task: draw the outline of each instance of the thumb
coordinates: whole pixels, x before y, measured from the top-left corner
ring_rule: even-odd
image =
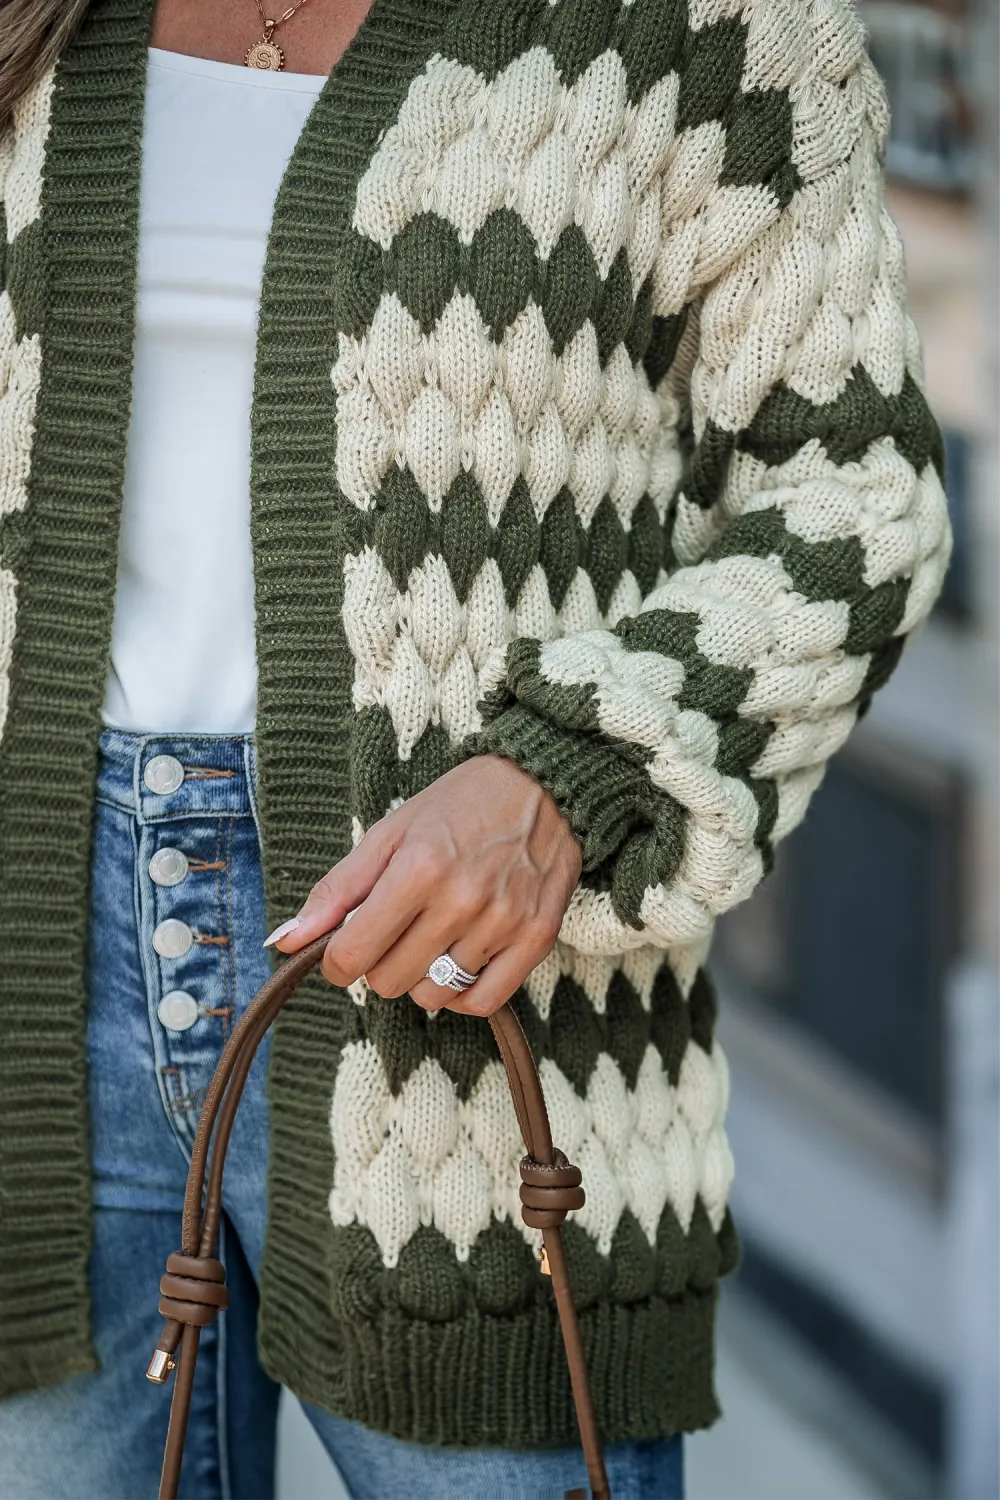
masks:
[[[387,818],[373,826],[354,850],[329,871],[312,889],[298,914],[280,925],[264,941],[264,947],[274,946],[286,954],[297,952],[319,936],[340,926],[367,897],[383,873],[394,853],[401,834]]]

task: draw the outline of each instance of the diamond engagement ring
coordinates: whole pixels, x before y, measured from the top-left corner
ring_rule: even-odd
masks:
[[[475,982],[478,976],[470,973],[457,964],[450,954],[445,953],[434,960],[427,971],[427,976],[432,982],[441,987],[446,987],[456,992],[461,993],[469,989]]]

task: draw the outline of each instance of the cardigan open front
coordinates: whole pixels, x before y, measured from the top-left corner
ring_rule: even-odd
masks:
[[[471,753],[507,754],[548,786],[582,843],[585,867],[556,947],[514,1000],[538,1060],[556,1141],[583,1170],[588,1202],[565,1229],[599,1420],[608,1441],[691,1430],[713,1421],[712,1328],[718,1278],[735,1264],[723,1061],[704,962],[715,916],[750,894],[941,584],[949,547],[939,436],[922,397],[919,346],[904,307],[900,240],[881,203],[884,98],[848,0],[377,0],[307,121],[277,198],[262,296],[252,431],[251,507],[259,674],[260,807],[269,909],[276,923],[375,820]],[[0,1392],[32,1388],[92,1368],[86,1276],[90,1216],[85,1037],[85,950],[91,808],[112,613],[130,394],[141,137],[150,0],[99,0],[53,74],[21,102],[0,151]],[[551,1295],[517,1205],[519,1140],[502,1070],[485,1022],[314,982],[297,995],[278,1028],[272,1062],[270,1221],[262,1278],[261,1357],[302,1398],[412,1441],[520,1446],[574,1441],[572,1404]]]

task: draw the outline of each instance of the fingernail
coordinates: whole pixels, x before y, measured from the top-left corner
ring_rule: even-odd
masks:
[[[301,918],[297,916],[285,921],[267,936],[262,945],[266,948],[272,946],[277,942],[297,929],[301,924]]]

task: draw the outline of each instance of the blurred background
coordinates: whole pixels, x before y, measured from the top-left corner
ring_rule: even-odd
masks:
[[[729,1133],[738,1159],[734,1206],[744,1245],[744,1266],[723,1291],[719,1383],[727,1420],[689,1443],[689,1500],[999,1500],[1000,1340],[1000,775],[998,771],[998,259],[997,210],[998,0],[873,0],[861,7],[892,106],[889,201],[907,247],[911,309],[924,340],[928,397],[945,431],[955,554],[941,603],[824,782],[812,810],[756,898],[720,923],[713,967],[722,1002],[721,1038],[734,1076]],[[294,1401],[282,1416],[279,1500],[333,1500],[344,1493]]]
[[[955,553],[940,605],[844,752],[834,761],[805,824],[788,843],[772,881],[721,924],[713,968],[725,1001],[721,1037],[735,1080],[729,1132],[738,1161],[734,1208],[745,1246],[744,1266],[725,1304],[722,1388],[731,1422],[692,1446],[692,1500],[847,1500],[882,1496],[908,1500],[998,1500],[1000,1210],[998,920],[998,808],[997,129],[998,69],[997,0],[873,0],[860,6],[892,106],[889,200],[907,248],[910,307],[923,337],[929,400],[944,429]]]

